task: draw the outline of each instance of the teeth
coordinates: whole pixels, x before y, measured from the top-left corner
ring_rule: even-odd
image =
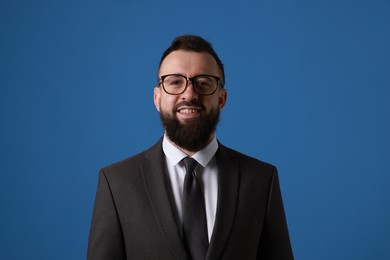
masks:
[[[178,112],[185,114],[191,113],[195,113],[199,111],[196,109],[182,109]]]

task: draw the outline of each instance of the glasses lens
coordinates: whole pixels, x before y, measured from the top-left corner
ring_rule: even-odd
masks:
[[[200,75],[190,79],[192,83],[194,89],[198,94],[203,95],[209,95],[213,94],[216,90],[218,86],[218,78],[208,75]],[[187,86],[187,77],[180,75],[168,75],[162,77],[162,84],[165,91],[169,94],[175,95],[180,94],[184,92]]]
[[[204,75],[200,75],[202,76],[198,76],[193,79],[194,86],[197,92],[200,94],[206,95],[211,94],[215,91],[218,85],[217,79],[213,77]]]
[[[171,94],[177,94],[181,93],[185,89],[187,80],[186,79],[185,77],[178,75],[168,75],[170,76],[166,76],[163,81],[163,84],[165,91]]]

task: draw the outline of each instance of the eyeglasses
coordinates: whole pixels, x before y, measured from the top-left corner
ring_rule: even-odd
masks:
[[[190,78],[184,76],[179,74],[169,74],[160,77],[160,82],[165,92],[172,95],[178,95],[184,93],[188,85],[188,82],[191,81],[193,87],[196,93],[200,95],[212,95],[217,89],[219,85],[223,87],[220,77],[215,76],[211,75],[198,75],[194,77]]]

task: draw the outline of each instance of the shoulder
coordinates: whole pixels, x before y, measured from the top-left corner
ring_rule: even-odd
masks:
[[[240,168],[241,169],[245,170],[247,172],[258,172],[260,171],[264,173],[267,172],[271,173],[275,173],[277,168],[273,165],[269,163],[265,162],[261,160],[248,155],[242,153],[238,151],[220,144],[219,143],[220,150],[224,157],[238,164]]]
[[[109,165],[102,168],[101,171],[103,171],[107,173],[112,172],[120,172],[125,170],[129,168],[132,168],[137,165],[141,164],[145,156],[145,154],[147,150],[146,150],[127,158],[113,163]]]
[[[238,151],[231,148],[225,146],[221,144],[219,144],[220,149],[233,160],[239,161],[239,162],[251,165],[265,168],[270,169],[275,169],[275,166],[269,163],[265,162],[261,160],[248,155],[242,153]]]
[[[161,145],[161,140],[160,140],[151,147],[137,154],[109,165],[102,168],[100,172],[108,176],[114,174],[116,175],[139,171],[146,159],[153,160],[153,157],[157,157],[162,152]]]

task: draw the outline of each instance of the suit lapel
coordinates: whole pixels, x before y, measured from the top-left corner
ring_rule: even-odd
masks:
[[[238,163],[234,161],[227,148],[220,144],[219,143],[219,148],[216,154],[218,169],[218,198],[216,218],[213,233],[211,239],[209,248],[206,259],[220,259],[232,229],[236,212],[239,186],[239,168]]]
[[[146,152],[145,157],[145,161],[142,167],[142,170],[145,184],[149,197],[150,203],[153,209],[154,214],[161,230],[170,249],[177,259],[188,259],[186,251],[180,235],[173,211],[173,207],[169,198],[166,178],[164,176],[164,166],[162,146],[162,138],[158,143]]]

